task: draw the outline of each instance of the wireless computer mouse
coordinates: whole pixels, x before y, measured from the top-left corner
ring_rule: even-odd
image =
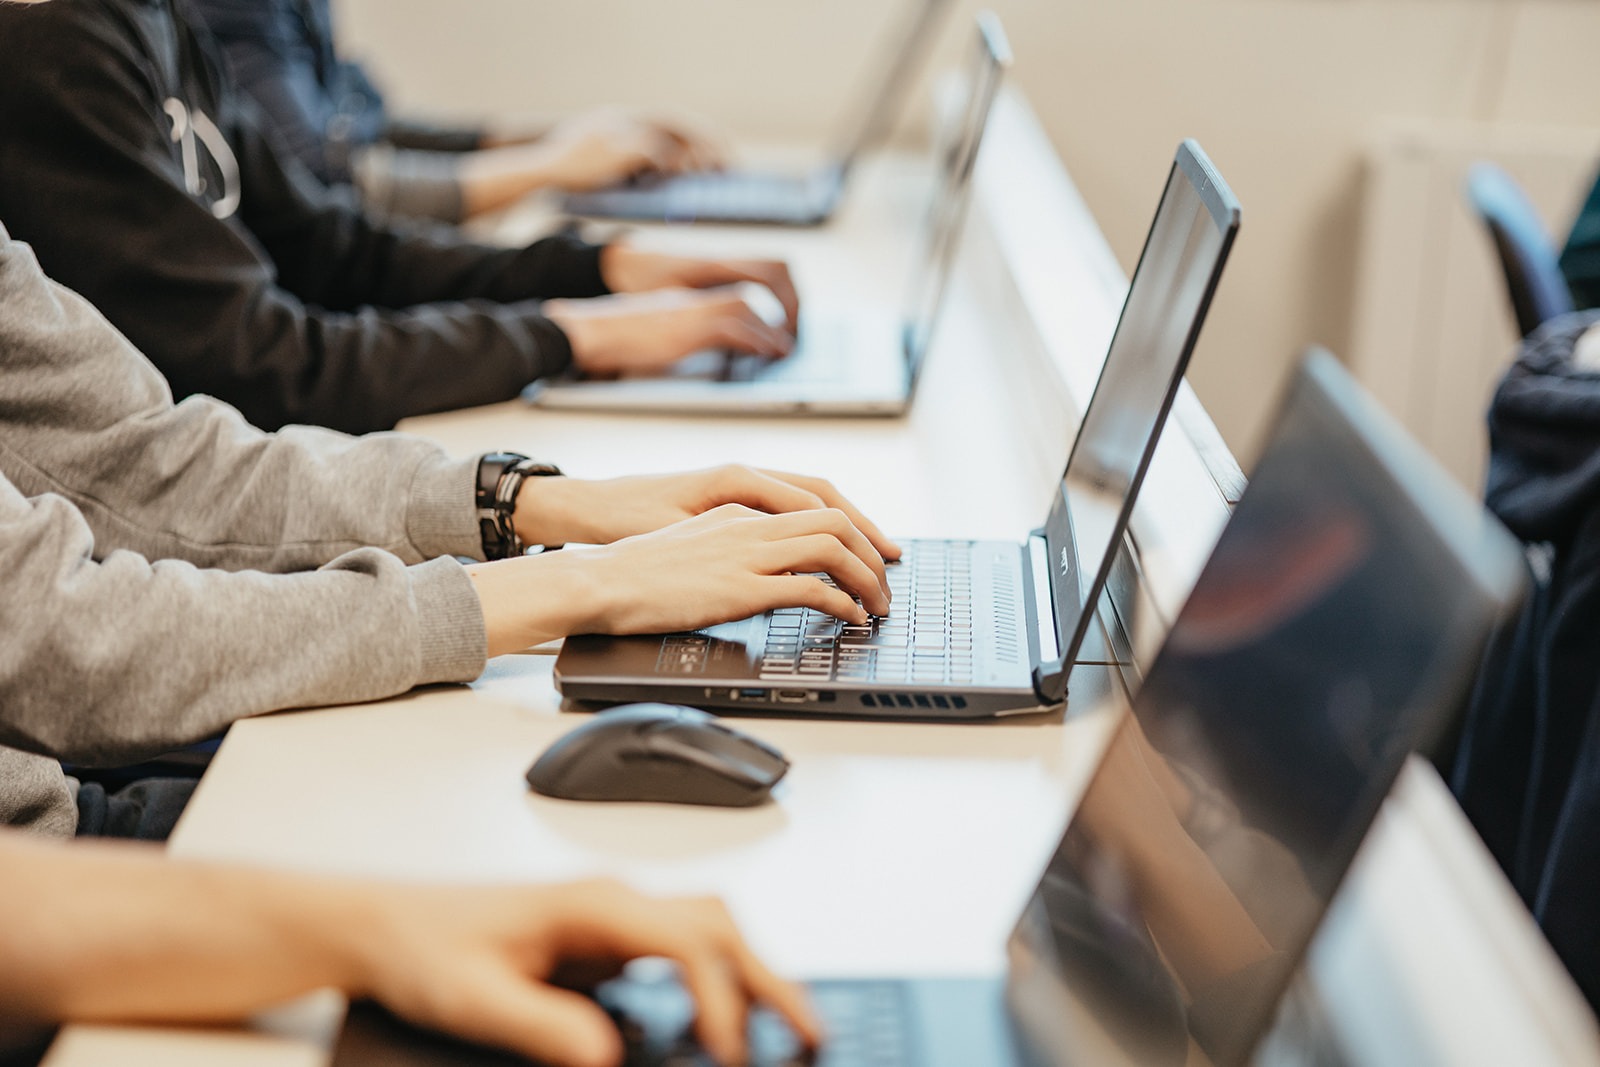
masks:
[[[600,713],[553,743],[527,771],[528,784],[538,793],[562,799],[597,801],[643,801],[723,806],[752,806],[763,802],[788,769],[788,761],[771,746],[723,725],[716,717],[698,709],[657,703],[623,705]]]

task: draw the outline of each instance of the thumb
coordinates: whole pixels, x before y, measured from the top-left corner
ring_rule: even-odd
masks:
[[[461,999],[462,1017],[443,1021],[451,1031],[475,1041],[508,1049],[553,1067],[616,1067],[623,1062],[624,1049],[621,1036],[607,1014],[589,997],[530,979],[508,964],[496,963],[486,966],[468,982]]]

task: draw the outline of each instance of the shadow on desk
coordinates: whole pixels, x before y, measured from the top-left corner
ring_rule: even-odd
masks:
[[[443,1035],[413,1027],[371,1002],[352,1003],[329,1067],[528,1067],[530,1061],[508,1053],[464,1043]]]
[[[588,852],[639,861],[679,861],[741,851],[763,838],[775,836],[788,827],[789,817],[783,806],[787,783],[780,783],[774,790],[772,800],[754,808],[693,807],[694,820],[684,822],[684,806],[675,804],[577,801],[554,799],[530,793],[527,802],[542,827]]]

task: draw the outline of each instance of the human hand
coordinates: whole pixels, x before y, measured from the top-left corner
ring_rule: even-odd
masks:
[[[778,358],[788,354],[795,342],[791,335],[766,323],[734,288],[702,289],[665,289],[647,293],[605,296],[581,300],[549,300],[543,306],[544,313],[565,332],[572,347],[574,366],[587,375],[603,377],[629,373],[659,373],[689,353],[714,348]]]
[[[515,651],[576,633],[633,634],[683,631],[743,618],[780,607],[805,606],[863,625],[869,613],[886,615],[890,600],[883,557],[843,510],[827,508],[768,515],[740,504],[725,504],[681,522],[603,546],[472,565],[467,568],[480,598],[490,656]],[[811,575],[825,571],[837,587]]]
[[[713,136],[697,124],[682,118],[649,117],[622,109],[600,109],[555,124],[537,143],[543,151],[545,176],[549,184],[574,192],[609,186],[642,173],[676,173],[684,171],[713,169],[724,165],[725,154]]]
[[[594,481],[562,477],[529,478],[524,481],[512,516],[520,539],[528,545],[601,544],[659,529],[730,503],[773,514],[831,507],[842,511],[884,559],[898,559],[902,551],[833,486],[823,479],[732,464],[696,471],[663,475],[636,476]]]
[[[184,862],[129,845],[62,845],[12,831],[0,833],[0,893],[12,920],[0,935],[0,1031],[12,1039],[52,1022],[213,1024],[242,1018],[314,989],[332,987],[355,997],[374,998],[415,1023],[507,1048],[562,1067],[615,1067],[623,1061],[620,1037],[602,1010],[570,989],[610,978],[629,959],[657,955],[675,961],[698,1006],[697,1030],[706,1047],[724,1063],[743,1061],[746,1013],[753,1001],[771,1005],[812,1045],[819,1039],[818,1026],[800,991],[777,978],[750,952],[721,904],[708,900],[651,900],[614,883],[592,882],[555,887],[483,888],[403,886]]]
[[[699,258],[669,255],[647,251],[619,243],[611,243],[602,250],[600,260],[602,278],[613,292],[639,292],[676,287],[701,289],[743,282],[754,282],[769,289],[784,308],[790,335],[798,330],[799,299],[787,264],[779,260]]]
[[[617,974],[628,959],[659,955],[675,962],[697,1006],[695,1027],[698,1038],[721,1064],[745,1063],[747,1014],[753,1002],[776,1008],[806,1044],[816,1046],[822,1032],[801,991],[773,974],[744,943],[725,907],[714,899],[653,900],[613,882],[588,882],[547,888],[462,889],[432,888],[386,889],[372,901],[361,927],[364,986],[360,990],[412,1022],[511,1050],[559,1067],[617,1067],[624,1057],[620,1034],[602,1009],[570,986],[589,986]]]

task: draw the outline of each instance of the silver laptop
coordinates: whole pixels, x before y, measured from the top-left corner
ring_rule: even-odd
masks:
[[[932,49],[944,16],[953,6],[950,0],[920,0],[897,35],[894,56],[871,91],[860,97],[866,105],[845,123],[831,159],[803,173],[779,173],[739,169],[659,177],[646,176],[621,186],[565,197],[565,211],[580,216],[678,223],[707,222],[808,226],[821,224],[832,216],[855,161],[888,137],[919,68]]]
[[[1258,469],[1106,751],[1008,942],[1008,974],[986,979],[884,977],[808,982],[830,1041],[813,1061],[774,1017],[758,1011],[751,1029],[752,1067],[817,1063],[827,1067],[1130,1067],[1245,1064],[1273,1022],[1286,989],[1403,763],[1460,707],[1488,634],[1517,604],[1525,576],[1518,546],[1322,354],[1302,366]],[[688,1031],[693,1009],[681,988],[658,968],[634,973],[598,991],[628,1041],[628,1064],[704,1063]],[[475,1066],[509,1061],[401,1028],[365,1009],[351,1018],[334,1065]],[[426,1058],[397,1057],[396,1048],[429,1050]]]
[[[1023,542],[909,541],[903,561],[888,568],[894,603],[891,614],[858,627],[805,608],[789,608],[695,632],[656,636],[568,638],[555,666],[555,683],[567,698],[586,701],[663,700],[718,708],[834,717],[966,719],[1037,710],[1064,700],[1069,672],[1089,626],[1163,423],[1178,388],[1239,224],[1238,202],[1196,142],[1180,144],[1105,360],[1044,524]]]
[[[782,360],[709,351],[690,355],[664,373],[611,380],[543,380],[524,394],[541,406],[572,409],[637,410],[735,414],[897,415],[910,404],[932,338],[964,224],[973,174],[987,119],[1011,55],[1002,26],[990,12],[978,15],[965,104],[936,157],[936,185],[913,262],[906,307],[899,316],[886,309],[881,315],[857,308],[846,314],[837,309],[803,310],[796,348]]]

